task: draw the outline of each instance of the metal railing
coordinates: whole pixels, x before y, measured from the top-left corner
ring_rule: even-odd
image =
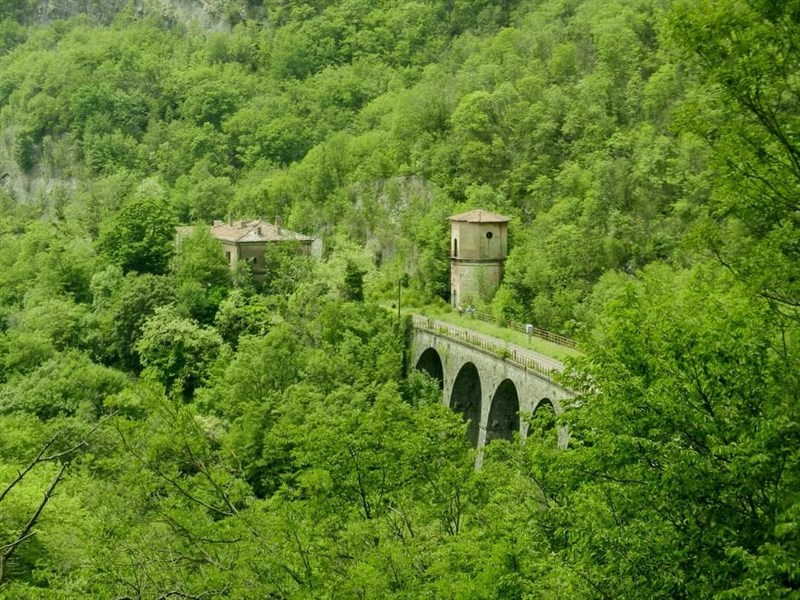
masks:
[[[495,342],[483,336],[475,334],[457,327],[419,315],[413,315],[413,328],[434,334],[459,343],[479,349],[501,359],[533,372],[549,381],[554,382],[554,374],[560,372],[559,368],[548,366],[540,362],[533,357],[526,354],[523,350],[508,346],[499,341]]]

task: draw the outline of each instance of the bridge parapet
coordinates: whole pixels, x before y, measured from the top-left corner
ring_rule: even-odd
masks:
[[[545,364],[538,355],[532,352],[527,352],[523,349],[503,342],[497,339],[471,332],[466,329],[418,315],[413,315],[413,325],[415,329],[428,332],[477,349],[487,353],[500,360],[509,362],[523,369],[531,371],[550,382],[556,383],[554,375],[563,370],[563,365],[553,359],[549,364]]]

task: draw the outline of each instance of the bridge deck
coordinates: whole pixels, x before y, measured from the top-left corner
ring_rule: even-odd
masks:
[[[413,315],[413,324],[415,328],[449,338],[455,341],[482,349],[528,369],[532,370],[548,378],[554,372],[561,371],[564,367],[563,363],[555,359],[500,339],[477,332],[473,330],[419,315]]]

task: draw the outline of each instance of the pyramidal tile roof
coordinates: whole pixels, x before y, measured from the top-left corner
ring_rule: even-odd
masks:
[[[510,221],[510,217],[505,216],[487,211],[482,209],[475,209],[449,217],[449,221],[486,223],[501,223]]]
[[[263,242],[286,241],[313,242],[314,238],[288,230],[281,226],[262,220],[241,220],[230,224],[220,221],[215,221],[210,230],[213,237],[222,241],[237,242]]]

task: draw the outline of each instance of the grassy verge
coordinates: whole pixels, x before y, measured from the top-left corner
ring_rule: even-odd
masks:
[[[534,337],[529,339],[527,335],[521,332],[503,327],[464,315],[429,306],[427,307],[404,310],[402,311],[424,315],[431,318],[474,330],[474,331],[506,341],[556,359],[561,360],[569,356],[581,356],[581,351],[566,347]]]

